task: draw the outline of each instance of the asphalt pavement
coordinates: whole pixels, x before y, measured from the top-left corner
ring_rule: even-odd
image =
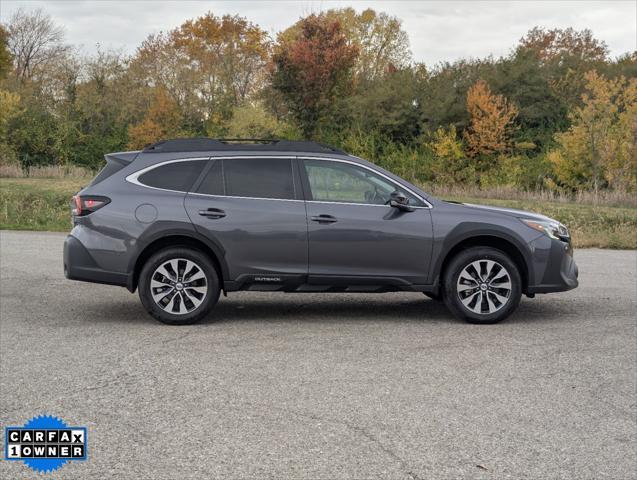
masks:
[[[62,275],[62,233],[0,232],[0,426],[20,425],[35,415],[54,414],[69,424],[88,427],[88,461],[69,463],[53,474],[39,477],[21,462],[0,461],[0,478],[129,478],[133,479],[242,478],[331,479],[341,478],[416,479],[490,479],[517,478],[635,479],[637,468],[637,251],[579,250],[574,253],[580,268],[580,287],[574,291],[523,299],[517,313],[504,323],[487,326],[468,325],[453,318],[442,305],[417,293],[361,294],[320,294],[236,293],[222,298],[211,316],[202,324],[183,327],[161,325],[145,313],[137,297],[123,288],[68,281]]]

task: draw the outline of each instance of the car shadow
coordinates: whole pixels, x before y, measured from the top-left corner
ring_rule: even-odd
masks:
[[[456,321],[442,303],[425,298],[404,299],[400,301],[388,301],[384,302],[380,299],[370,302],[368,297],[352,297],[342,298],[338,295],[330,298],[318,300],[314,297],[304,299],[299,296],[289,301],[274,299],[248,299],[232,298],[221,299],[215,308],[205,320],[205,323],[220,323],[244,321],[308,322],[329,324],[343,322],[370,322],[389,321],[393,322]]]
[[[342,322],[380,322],[413,323],[432,322],[465,323],[453,317],[442,302],[432,300],[417,294],[407,296],[397,299],[389,294],[375,295],[371,299],[369,295],[358,295],[336,294],[317,298],[316,294],[272,295],[236,294],[221,298],[210,314],[201,322],[202,326],[240,322],[315,323],[332,324]],[[87,318],[96,319],[101,323],[129,323],[150,324],[156,322],[143,308],[136,298],[131,297],[130,301],[116,302],[85,302],[82,311]],[[558,301],[543,301],[523,299],[517,311],[502,324],[521,323],[531,321],[535,323],[552,322],[563,316],[578,315],[572,309],[572,304],[568,305]]]

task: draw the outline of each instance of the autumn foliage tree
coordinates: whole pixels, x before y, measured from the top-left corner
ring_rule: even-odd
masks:
[[[211,119],[229,119],[232,115],[232,109],[242,104],[249,97],[261,89],[266,78],[266,68],[270,52],[270,44],[267,33],[243,17],[227,15],[219,17],[209,12],[203,16],[186,22],[169,32],[150,36],[144,41],[133,59],[131,66],[131,74],[148,87],[162,87],[180,107],[191,130],[205,131],[204,122]]]
[[[179,137],[182,120],[181,114],[177,105],[164,89],[159,88],[156,93],[142,121],[138,124],[129,126],[129,148],[142,148],[147,145],[163,139]]]
[[[276,47],[273,57],[271,71],[271,80],[273,88],[281,94],[283,99],[305,136],[309,138],[313,137],[319,123],[330,110],[339,93],[343,94],[351,87],[352,71],[358,52],[357,47],[348,43],[347,39],[343,32],[339,21],[329,20],[325,15],[312,15],[302,20],[300,35],[289,41],[282,39]]]
[[[467,154],[472,158],[490,156],[503,153],[510,147],[510,132],[517,113],[517,108],[501,95],[493,94],[485,81],[479,79],[467,92],[467,109],[471,117],[471,124],[464,134]]]
[[[403,30],[401,20],[382,12],[378,12],[369,8],[358,13],[353,7],[327,10],[323,15],[326,21],[339,22],[343,33],[350,45],[356,46],[358,53],[354,67],[354,74],[359,83],[365,83],[383,77],[387,72],[407,68],[411,59],[411,55],[407,33]],[[280,34],[280,39],[284,41],[292,41],[300,36],[304,18]]]
[[[608,79],[592,70],[585,75],[586,91],[582,97],[583,106],[575,108],[570,114],[572,124],[569,131],[556,135],[560,148],[550,154],[549,158],[553,163],[559,180],[565,185],[573,189],[588,187],[596,191],[603,187],[625,190],[634,190],[637,186],[637,79],[633,78],[628,80],[623,77]]]

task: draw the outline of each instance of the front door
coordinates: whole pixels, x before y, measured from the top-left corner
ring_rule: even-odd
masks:
[[[430,211],[423,201],[392,180],[365,167],[344,161],[306,159],[302,161],[307,201],[309,244],[309,283],[329,283],[339,280],[350,285],[423,284],[431,283],[427,279],[432,247],[432,224]],[[391,192],[399,190],[407,195],[414,210],[410,212],[401,211],[387,205]]]
[[[224,252],[229,271],[230,280],[240,285],[255,284],[256,289],[276,289],[289,282],[298,283],[305,280],[307,273],[307,219],[294,158],[264,157],[260,158],[243,157],[216,159],[196,190],[186,195],[185,206],[188,214],[196,229],[219,245]]]

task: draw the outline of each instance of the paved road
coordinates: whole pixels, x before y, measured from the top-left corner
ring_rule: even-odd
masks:
[[[634,479],[637,465],[637,330],[636,326],[637,252],[586,250],[576,251],[581,273],[581,288],[571,292],[523,300],[518,313],[504,324],[477,327],[456,321],[440,305],[417,294],[348,295],[240,293],[222,299],[213,316],[203,324],[185,327],[161,326],[145,314],[137,298],[122,288],[73,282],[63,279],[61,264],[62,235],[44,233],[1,232],[0,425],[18,425],[34,415],[49,413],[89,429],[89,461],[68,463],[52,478],[353,478],[408,479],[456,478],[487,479],[517,478]],[[0,478],[33,478],[31,471],[20,462],[1,461]]]

